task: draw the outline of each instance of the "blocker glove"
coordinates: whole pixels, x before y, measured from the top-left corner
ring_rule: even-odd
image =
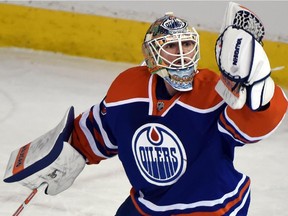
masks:
[[[86,162],[82,155],[68,143],[73,127],[74,115],[74,108],[70,107],[63,118],[58,125],[54,128],[31,142],[12,152],[10,156],[4,178],[4,182],[10,183],[17,182],[31,189],[32,190],[37,188],[43,184],[47,184],[45,191],[46,194],[51,195],[55,195],[69,188],[84,168]]]

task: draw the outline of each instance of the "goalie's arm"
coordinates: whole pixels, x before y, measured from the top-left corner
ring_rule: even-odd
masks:
[[[92,106],[90,110],[88,110],[77,117],[74,121],[74,127],[72,135],[71,145],[76,149],[83,154],[86,159],[86,164],[98,164],[101,160],[113,157],[118,153],[118,147],[112,143],[116,142],[112,136],[108,131],[110,131],[109,127],[106,122],[107,118],[109,119],[109,116],[103,115],[103,110],[107,111],[103,100],[100,105],[96,105]]]
[[[231,107],[227,106],[226,110],[221,114],[219,122],[219,127],[220,131],[230,135],[234,140],[243,144],[248,143],[253,143],[259,141],[264,138],[268,136],[279,126],[285,115],[287,111],[288,105],[287,100],[283,91],[279,86],[275,86],[275,91],[269,105],[266,109],[257,112],[253,111],[246,105],[241,109],[232,109]]]

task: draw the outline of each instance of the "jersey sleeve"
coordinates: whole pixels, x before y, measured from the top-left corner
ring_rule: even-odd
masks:
[[[105,97],[101,103],[93,106],[88,110],[79,115],[74,121],[74,129],[73,129],[71,142],[72,146],[78,150],[86,159],[87,164],[96,164],[105,159],[110,158],[118,154],[117,136],[116,133],[118,133],[116,127],[120,125],[117,121],[117,110],[107,106],[107,103],[112,103],[116,104],[120,101],[129,100],[135,98],[146,98],[148,93],[143,89],[139,88],[139,84],[144,82],[148,85],[150,75],[147,70],[147,67],[140,67],[130,68],[124,71],[117,76],[110,86]]]
[[[227,106],[220,116],[218,127],[219,131],[233,138],[237,142],[241,144],[254,143],[259,141],[267,137],[275,131],[280,124],[284,118],[287,111],[288,103],[284,93],[280,87],[275,86],[275,92],[273,97],[270,103],[268,108],[262,111],[253,111],[246,106],[239,110],[234,110]]]
[[[72,133],[72,138],[71,142],[72,146],[78,150],[86,159],[86,164],[98,164],[101,160],[113,157],[118,153],[118,146],[114,144],[114,139],[108,125],[106,121],[106,109],[102,101],[101,103],[93,106],[88,110],[84,112],[80,115],[74,120],[74,129]]]

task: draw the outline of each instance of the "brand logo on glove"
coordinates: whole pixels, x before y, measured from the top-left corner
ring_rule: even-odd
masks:
[[[150,183],[161,186],[170,185],[174,183],[182,176],[186,169],[186,165],[187,161],[186,154],[182,143],[175,133],[168,128],[163,125],[159,124],[154,124],[150,123],[144,125],[137,130],[134,135],[132,141],[132,148],[135,160],[139,170],[144,178]]]
[[[237,44],[236,42],[233,58],[233,65],[237,65],[238,61],[239,51],[240,53],[240,48],[242,40],[242,38],[238,38],[237,40]]]
[[[25,168],[24,166],[25,160],[29,150],[31,143],[28,143],[28,144],[24,146],[19,149],[17,157],[16,157],[12,173],[15,174],[21,171]]]
[[[53,179],[57,177],[57,171],[60,172],[60,170],[56,169],[54,171],[47,175],[49,176],[49,177]]]

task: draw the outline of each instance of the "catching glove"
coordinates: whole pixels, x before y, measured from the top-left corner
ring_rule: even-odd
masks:
[[[263,106],[267,105],[273,96],[274,92],[274,83],[270,76],[271,70],[268,58],[262,46],[262,39],[264,35],[264,27],[257,17],[249,10],[235,3],[231,2],[226,10],[226,14],[221,31],[223,31],[217,40],[215,50],[216,59],[219,69],[221,72],[220,79],[216,86],[216,90],[229,106],[234,109],[240,109],[246,104],[253,110],[260,110]]]

